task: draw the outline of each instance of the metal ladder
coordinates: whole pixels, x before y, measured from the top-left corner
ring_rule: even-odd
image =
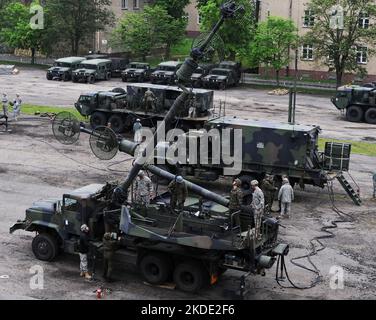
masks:
[[[350,184],[343,175],[344,174],[339,174],[337,177],[337,179],[340,183],[344,189],[356,205],[360,206],[362,203],[362,201],[358,192],[356,192]]]

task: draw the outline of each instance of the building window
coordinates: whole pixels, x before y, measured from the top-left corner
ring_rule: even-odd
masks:
[[[367,47],[362,47],[358,46],[357,49],[357,63],[360,64],[366,64],[368,61],[368,51]]]
[[[312,10],[305,10],[304,12],[303,23],[303,27],[309,28],[314,26],[315,18],[315,16]]]
[[[303,45],[302,48],[302,60],[313,60],[313,45]]]
[[[128,0],[121,0],[121,9],[124,10],[128,10]]]
[[[366,13],[361,13],[359,20],[359,28],[363,29],[367,29],[369,28],[370,18],[369,20],[369,15]]]
[[[139,0],[133,0],[133,8],[135,9],[139,9],[140,8],[139,5]]]

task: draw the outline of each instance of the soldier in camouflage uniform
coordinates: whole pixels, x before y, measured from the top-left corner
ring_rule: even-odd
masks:
[[[153,185],[151,179],[145,175],[144,171],[140,171],[138,175],[138,178],[136,179],[134,188],[135,194],[135,202],[140,205],[145,206],[149,205],[150,204],[150,200],[153,194]]]
[[[113,268],[113,257],[118,245],[117,239],[113,238],[111,233],[108,232],[104,234],[103,239],[103,255],[104,261],[103,259],[104,264],[103,271],[103,278],[108,282],[113,282],[112,274]]]
[[[268,214],[272,211],[272,208],[274,200],[275,193],[277,189],[274,184],[273,176],[269,175],[266,175],[262,182],[260,187],[264,194],[265,200],[265,213]]]
[[[155,111],[155,102],[156,98],[154,94],[151,90],[152,89],[148,88],[144,95],[144,99],[145,110],[148,111],[150,110]]]
[[[174,210],[176,209],[181,210],[184,208],[184,204],[186,199],[188,195],[188,190],[186,184],[182,176],[178,176],[169,184],[168,188],[171,194],[171,198],[170,203],[171,209]]]
[[[233,182],[233,186],[230,195],[229,205],[230,213],[232,214],[236,212],[241,211],[241,207],[243,202],[243,193],[241,189],[241,180],[236,178]],[[238,225],[240,224],[240,219],[239,215],[236,215],[234,221],[232,222]]]
[[[251,207],[252,207],[254,213],[255,225],[255,234],[258,240],[262,237],[261,230],[261,223],[264,212],[264,208],[265,204],[264,195],[262,191],[258,186],[259,184],[257,180],[253,180],[252,182],[251,180],[251,185],[253,192]]]

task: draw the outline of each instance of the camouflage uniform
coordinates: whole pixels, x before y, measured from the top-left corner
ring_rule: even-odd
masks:
[[[274,185],[274,183],[270,176],[264,179],[263,180],[260,187],[264,194],[265,200],[265,207],[266,205],[269,213],[272,209],[273,204],[274,200],[274,197],[276,189]]]
[[[230,194],[229,205],[230,213],[232,214],[241,210],[241,208],[243,201],[243,193],[240,187],[237,187],[232,189]],[[232,222],[233,223],[237,224],[235,225],[240,225],[240,218],[238,214],[237,214]]]
[[[281,202],[281,213],[282,217],[284,215],[289,216],[289,215],[291,211],[291,203],[294,199],[294,192],[292,187],[289,183],[287,179],[286,181],[284,181],[278,195],[278,200],[282,201]]]
[[[146,111],[151,110],[155,110],[155,103],[154,103],[156,98],[153,92],[149,89],[145,92],[144,99],[145,107]]]
[[[150,199],[153,192],[153,186],[152,182],[150,178],[146,176],[142,178],[138,177],[135,182],[135,199],[136,203],[145,206],[150,204]]]
[[[376,198],[376,172],[374,172],[373,177],[373,198]]]
[[[169,184],[168,188],[171,194],[171,198],[170,203],[171,209],[177,209],[181,210],[184,208],[184,204],[186,199],[188,195],[188,190],[186,185],[184,182],[180,184],[178,183],[174,180]]]
[[[8,123],[8,99],[6,95],[4,93],[2,100],[2,114],[0,114],[0,119],[5,119],[5,127],[7,131]]]
[[[111,281],[112,279],[113,261],[113,257],[115,252],[117,248],[117,240],[112,239],[111,234],[112,233],[105,233],[103,239],[103,257],[104,259],[103,276],[106,280]]]
[[[264,206],[265,204],[264,195],[262,191],[258,186],[254,189],[251,206],[253,210],[254,214],[255,223],[256,235],[259,238],[261,235],[261,223],[262,217],[264,213]]]

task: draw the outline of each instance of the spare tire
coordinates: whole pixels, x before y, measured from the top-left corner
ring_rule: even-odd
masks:
[[[363,118],[363,111],[361,107],[352,105],[348,108],[347,109],[346,117],[348,121],[353,122],[361,122]]]
[[[370,108],[366,111],[365,116],[365,121],[370,124],[376,124],[376,108]]]

